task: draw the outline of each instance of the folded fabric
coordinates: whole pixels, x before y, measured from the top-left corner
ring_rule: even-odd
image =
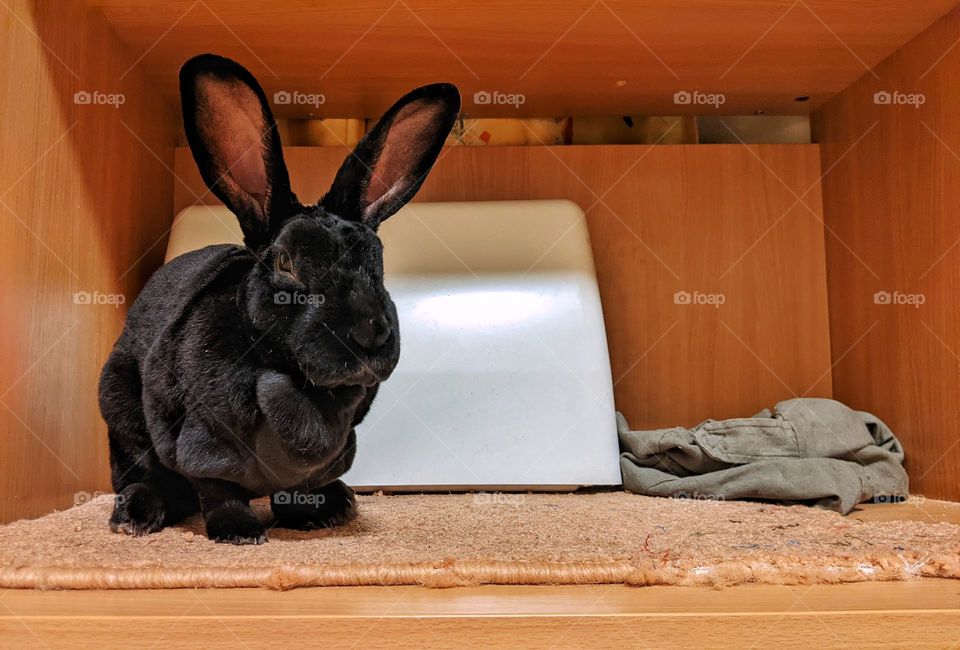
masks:
[[[854,410],[832,399],[800,398],[777,403],[772,412],[766,409],[753,417],[704,422],[690,430],[682,427],[632,432],[622,414],[617,415],[624,489],[653,496],[714,499],[760,499],[808,503],[848,514],[856,504],[867,500],[902,499],[908,495],[908,479],[903,467],[903,448],[885,423],[869,413]]]

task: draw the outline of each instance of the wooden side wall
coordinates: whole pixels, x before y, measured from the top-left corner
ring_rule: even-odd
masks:
[[[822,153],[824,210],[829,233],[826,248],[835,393],[836,398],[881,416],[901,438],[906,450],[912,492],[936,498],[960,500],[960,260],[960,47],[960,10],[952,11],[841,93],[815,114],[814,131]]]
[[[176,130],[173,114],[103,17],[80,2],[39,2],[8,0],[0,10],[0,267],[0,488],[0,522],[71,505],[92,491],[110,489],[105,426],[97,410],[96,391],[99,370],[122,326],[125,310],[149,275],[161,262],[171,215],[173,180],[171,171]]]

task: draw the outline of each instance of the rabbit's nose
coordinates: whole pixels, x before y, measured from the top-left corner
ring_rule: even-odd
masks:
[[[382,315],[375,318],[366,318],[362,319],[349,330],[350,338],[362,348],[366,350],[375,350],[383,346],[390,337],[392,333],[392,329],[385,316]]]

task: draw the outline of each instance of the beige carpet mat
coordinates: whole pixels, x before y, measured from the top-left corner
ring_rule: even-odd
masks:
[[[103,496],[79,507],[0,527],[0,587],[88,589],[109,588],[294,587],[332,585],[422,585],[434,587],[480,584],[555,584],[622,583],[633,585],[729,585],[743,583],[806,584],[941,577],[960,578],[960,525],[903,521],[873,523],[801,506],[787,507],[755,503],[663,499],[613,492],[588,494],[504,494],[359,496],[359,518],[344,528],[310,532],[270,529],[268,543],[257,547],[216,544],[205,538],[199,519],[139,539],[109,532],[107,524],[113,497]],[[265,504],[259,504],[262,516],[270,516]]]

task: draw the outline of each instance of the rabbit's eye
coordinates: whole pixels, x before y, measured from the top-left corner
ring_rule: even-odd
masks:
[[[279,273],[283,273],[295,277],[292,262],[288,254],[284,251],[280,251],[275,258],[275,270]]]

